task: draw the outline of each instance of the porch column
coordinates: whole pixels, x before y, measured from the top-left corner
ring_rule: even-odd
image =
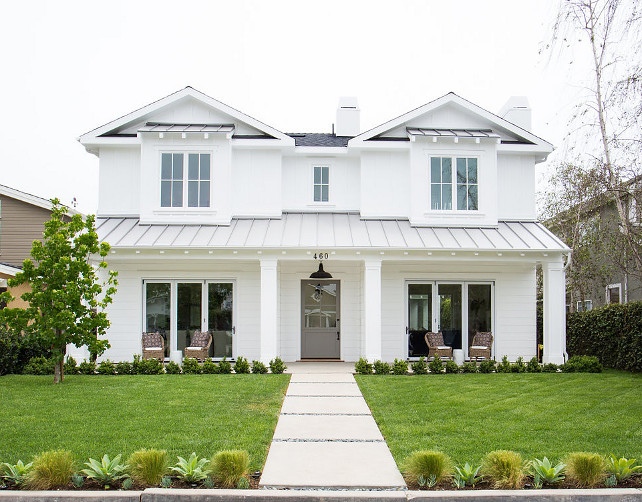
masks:
[[[365,357],[371,362],[382,358],[382,349],[381,338],[382,334],[381,325],[381,303],[382,299],[381,292],[381,260],[373,260],[365,260],[364,281],[364,318],[365,340]]]
[[[542,264],[543,276],[543,363],[551,363],[560,364],[564,362],[564,355],[566,348],[566,324],[565,293],[565,272],[560,258],[560,262],[547,262]]]
[[[277,259],[265,259],[260,261],[261,274],[260,293],[260,361],[266,364],[278,355],[278,322],[277,299],[278,294],[277,277]]]

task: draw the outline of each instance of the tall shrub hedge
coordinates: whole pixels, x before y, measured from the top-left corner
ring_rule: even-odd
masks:
[[[584,355],[597,356],[602,364],[606,367],[630,371],[642,372],[642,301],[625,304],[614,304],[586,312],[571,313],[567,315],[567,350],[570,355]]]

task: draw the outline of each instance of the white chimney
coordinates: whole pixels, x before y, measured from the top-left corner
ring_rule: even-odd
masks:
[[[340,97],[336,117],[336,125],[335,132],[337,136],[357,136],[360,132],[360,110],[358,106],[358,102],[356,97]]]
[[[501,109],[499,113],[499,116],[516,125],[528,131],[530,131],[532,125],[531,120],[531,109],[528,100],[526,96],[512,96]]]

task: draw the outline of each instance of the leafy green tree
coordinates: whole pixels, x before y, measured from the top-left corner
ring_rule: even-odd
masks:
[[[87,346],[91,353],[102,354],[110,345],[106,339],[100,339],[110,325],[104,310],[112,301],[117,286],[116,272],[108,271],[103,281],[99,277],[99,270],[108,268],[105,258],[111,247],[106,243],[100,243],[96,233],[93,214],[84,219],[78,214],[68,217],[65,208],[58,199],[53,199],[52,218],[46,222],[42,241],[33,241],[31,257],[24,260],[21,272],[8,282],[12,287],[28,283],[32,290],[20,296],[30,304],[26,309],[5,309],[0,312],[0,322],[15,330],[39,336],[51,349],[55,365],[54,384],[63,381],[63,365],[67,344],[73,344],[78,347]],[[0,298],[8,303],[14,298],[6,291]]]

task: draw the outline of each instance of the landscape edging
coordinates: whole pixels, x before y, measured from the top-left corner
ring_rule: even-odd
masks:
[[[65,501],[82,502],[95,502],[99,500],[107,500],[111,502],[176,502],[180,501],[199,502],[245,502],[256,500],[263,502],[294,500],[301,502],[324,502],[336,500],[354,502],[374,500],[378,502],[389,502],[409,501],[416,502],[440,500],[451,502],[466,502],[477,500],[504,502],[510,501],[531,502],[595,502],[599,501],[616,502],[642,502],[642,489],[636,488],[590,489],[492,490],[413,491],[403,490],[396,491],[304,490],[264,490],[172,489],[150,488],[143,491],[18,491],[11,490],[0,491],[0,501],[61,502]]]

